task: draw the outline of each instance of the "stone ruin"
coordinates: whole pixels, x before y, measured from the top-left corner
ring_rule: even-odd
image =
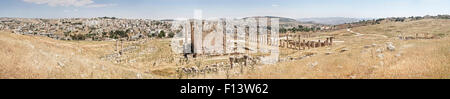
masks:
[[[129,61],[125,59],[128,57],[124,57],[126,53],[127,54],[132,53],[139,49],[141,47],[133,45],[134,44],[138,44],[145,43],[142,41],[137,41],[134,43],[127,46],[124,43],[125,39],[118,39],[117,41],[116,39],[116,44],[114,46],[114,52],[112,54],[108,54],[99,58],[102,60],[114,61],[112,62],[116,63],[121,63],[125,61],[126,62],[128,62]],[[124,47],[125,46],[127,47]]]
[[[314,48],[322,47],[331,46],[333,45],[333,41],[334,37],[327,37],[326,40],[322,41],[321,40],[315,41],[311,41],[301,40],[300,41],[300,36],[298,36],[299,39],[297,40],[288,40],[290,39],[285,40],[281,40],[280,43],[280,47],[285,48],[287,48],[299,50],[304,50]]]
[[[228,72],[234,70],[239,70],[241,74],[242,72],[243,74],[243,70],[248,68],[253,69],[256,64],[260,61],[260,59],[256,57],[252,57],[247,55],[241,55],[237,56],[233,56],[229,57],[229,62],[223,62],[207,65],[202,66],[198,67],[199,66],[183,67],[178,67],[176,70],[176,75],[178,78],[189,77],[194,77],[202,74],[204,75],[212,73],[217,73],[223,71]]]
[[[398,39],[403,40],[407,40],[422,39],[435,39],[439,38],[439,37],[429,33],[417,33],[414,35],[406,35],[402,33],[401,32],[398,36]]]

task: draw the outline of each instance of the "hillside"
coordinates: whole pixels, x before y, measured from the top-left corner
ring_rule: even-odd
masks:
[[[281,51],[281,57],[286,57],[297,60],[291,60],[273,65],[263,65],[252,71],[248,71],[244,74],[238,75],[232,75],[231,77],[219,76],[208,76],[205,78],[236,78],[265,79],[315,79],[319,78],[326,79],[334,78],[345,79],[389,79],[393,78],[397,79],[426,78],[424,79],[436,78],[434,79],[450,78],[450,37],[449,39],[450,31],[450,20],[440,19],[429,19],[425,20],[406,22],[397,22],[359,27],[347,30],[345,29],[332,32],[317,33],[324,36],[333,35],[336,39],[336,44],[331,47],[325,47],[300,51],[282,48]],[[400,34],[413,36],[417,33],[429,33],[438,37],[434,39],[423,39],[401,40],[396,36]],[[391,51],[387,49],[387,43],[392,43],[396,50]],[[315,56],[304,58],[300,55],[302,55],[314,52]]]
[[[348,23],[357,22],[361,20],[364,20],[362,19],[352,18],[336,17],[326,17],[322,18],[302,18],[296,19],[299,21],[305,23],[314,23],[318,24],[335,25]]]
[[[296,22],[296,20],[291,18],[282,17],[274,16],[255,16],[251,17],[246,17],[242,19],[253,18],[279,18],[279,21],[282,22]]]
[[[316,50],[309,50],[301,52],[294,52],[290,53],[295,59],[295,54],[308,52],[317,53],[317,55],[310,58],[288,62],[280,63],[275,66],[271,65],[264,66],[259,71],[251,72],[245,75],[237,76],[233,78],[351,78],[349,79],[372,78],[380,79],[387,78],[450,78],[450,37],[449,39],[450,31],[450,20],[440,19],[429,19],[425,20],[406,22],[397,22],[359,27],[347,30],[342,30],[326,33],[319,33],[322,35],[334,35],[338,41],[343,41],[329,48],[320,48]],[[400,34],[413,36],[417,33],[419,34],[428,33],[439,37],[435,39],[423,39],[399,40],[397,36]],[[386,47],[388,42],[392,42],[395,47],[394,51],[387,50]],[[332,53],[328,56],[326,53]],[[342,52],[345,48],[347,51]]]
[[[105,61],[100,60],[99,57],[110,52],[114,48],[111,46],[114,42],[100,42],[78,41],[64,41],[56,40],[46,37],[21,35],[4,32],[0,32],[0,55],[0,78],[139,78],[138,76],[149,78],[153,78],[154,76],[144,73],[135,69],[127,68],[120,65]]]

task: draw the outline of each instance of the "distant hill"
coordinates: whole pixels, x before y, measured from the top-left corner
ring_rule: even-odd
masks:
[[[296,22],[297,20],[290,18],[283,17],[273,16],[255,16],[251,17],[246,17],[242,19],[253,18],[279,18],[280,20],[280,22]]]
[[[304,23],[315,23],[319,24],[334,25],[348,23],[357,22],[362,20],[366,20],[367,19],[353,18],[337,17],[326,17],[322,18],[301,18],[296,20]]]
[[[162,19],[159,21],[175,21],[175,19]]]
[[[254,16],[250,17],[246,17],[241,19],[254,18],[279,18],[280,20],[280,22],[297,22],[298,24],[298,21],[292,18],[281,17],[275,16]],[[177,19],[175,19],[162,19],[159,21],[173,21]]]

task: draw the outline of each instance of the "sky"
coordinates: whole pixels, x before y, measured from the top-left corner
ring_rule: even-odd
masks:
[[[331,17],[369,18],[398,17],[421,16],[427,15],[450,14],[450,0],[0,0],[0,17],[42,18],[87,18],[108,16],[112,17],[140,19],[160,19],[183,18],[193,18],[199,11],[202,18],[235,18],[253,16],[277,16],[293,18]]]

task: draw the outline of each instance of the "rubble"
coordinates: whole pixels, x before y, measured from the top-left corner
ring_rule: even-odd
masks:
[[[373,45],[372,43],[372,47],[376,47],[378,45],[374,43]]]
[[[307,64],[309,65],[309,66],[313,68],[318,65],[318,62],[316,61],[312,63]]]
[[[401,53],[399,53],[394,56],[396,57],[401,57]]]
[[[376,53],[382,53],[383,52],[382,49],[378,49],[377,48]]]
[[[61,67],[64,67],[65,64],[61,62],[57,62],[57,65]]]
[[[384,57],[384,55],[382,54],[378,54],[377,57],[381,59],[385,58]]]
[[[333,54],[333,52],[326,52],[325,55],[329,55]]]
[[[387,42],[386,44],[386,48],[390,51],[395,51],[395,47],[392,42]]]
[[[343,49],[342,48],[340,52],[342,52],[340,53],[345,52],[350,50],[348,48],[344,48]]]

